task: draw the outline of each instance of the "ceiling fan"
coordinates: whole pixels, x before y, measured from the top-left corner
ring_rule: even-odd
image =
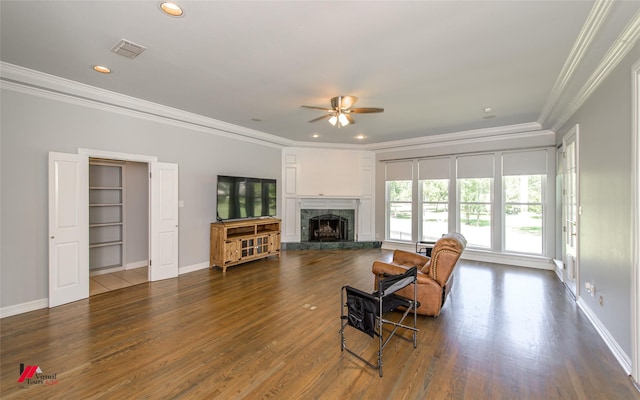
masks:
[[[327,114],[309,121],[307,122],[316,122],[316,121],[328,118],[331,124],[338,127],[342,127],[351,124],[355,124],[355,121],[351,115],[351,114],[364,113],[379,113],[385,110],[382,108],[375,108],[371,107],[361,108],[352,108],[355,103],[357,102],[358,98],[354,96],[338,96],[331,99],[331,108],[301,105],[301,107],[305,108],[322,110],[326,111]]]

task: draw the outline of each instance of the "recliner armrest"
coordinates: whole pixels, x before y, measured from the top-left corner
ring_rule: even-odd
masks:
[[[393,254],[393,263],[403,265],[417,266],[420,271],[422,268],[430,259],[429,257],[425,256],[415,253],[402,250],[396,249]]]
[[[387,263],[380,261],[374,261],[372,268],[372,272],[376,275],[382,275],[386,274],[389,275],[394,275],[406,273],[406,271],[411,267],[407,266]]]
[[[392,275],[396,275],[405,273],[414,265],[408,266],[403,265],[399,265],[392,263],[388,263],[380,261],[374,261],[372,268],[372,272],[377,276]],[[435,282],[429,277],[418,269],[417,274],[417,284],[423,284]]]

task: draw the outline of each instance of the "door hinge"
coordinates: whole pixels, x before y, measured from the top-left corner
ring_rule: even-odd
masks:
[[[151,267],[152,264],[152,260],[149,260],[149,266]]]
[[[566,233],[567,232],[566,227],[567,226],[563,226],[563,232]]]
[[[150,171],[149,173],[149,178],[151,179],[152,178],[152,174]]]

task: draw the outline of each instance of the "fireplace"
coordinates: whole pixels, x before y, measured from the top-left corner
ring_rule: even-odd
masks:
[[[315,217],[309,218],[309,241],[337,241],[346,240],[348,237],[348,226],[349,220],[338,215],[330,214],[325,214]]]
[[[354,241],[355,233],[355,210],[345,209],[336,210],[328,209],[301,209],[301,242],[333,242]]]
[[[368,218],[364,221],[359,220],[362,206],[362,202],[360,198],[338,197],[326,197],[321,195],[314,197],[302,197],[297,200],[296,208],[297,218],[291,218],[285,223],[287,232],[292,232],[297,229],[296,241],[283,241],[281,245],[283,250],[324,250],[380,248],[382,243],[378,241],[370,241],[372,222]],[[364,203],[365,215],[369,216],[372,211],[370,207],[372,203],[367,198]],[[360,234],[363,227],[367,239],[363,241]]]

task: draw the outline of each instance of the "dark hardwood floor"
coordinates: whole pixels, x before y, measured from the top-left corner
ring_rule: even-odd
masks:
[[[273,258],[229,268],[225,276],[218,269],[196,271],[170,280],[142,284],[102,294],[67,305],[1,319],[1,399],[430,399],[640,399],[640,394],[581,311],[552,272],[464,261],[456,268],[456,283],[440,318],[419,317],[418,348],[403,340],[392,340],[384,353],[384,377],[349,354],[340,352],[340,287],[346,284],[370,291],[373,285],[371,266],[374,259],[389,258],[391,253],[384,250],[284,251],[280,260]],[[373,358],[378,343],[362,333],[348,328],[348,343]],[[18,383],[20,363],[38,367],[50,378],[43,384]]]

